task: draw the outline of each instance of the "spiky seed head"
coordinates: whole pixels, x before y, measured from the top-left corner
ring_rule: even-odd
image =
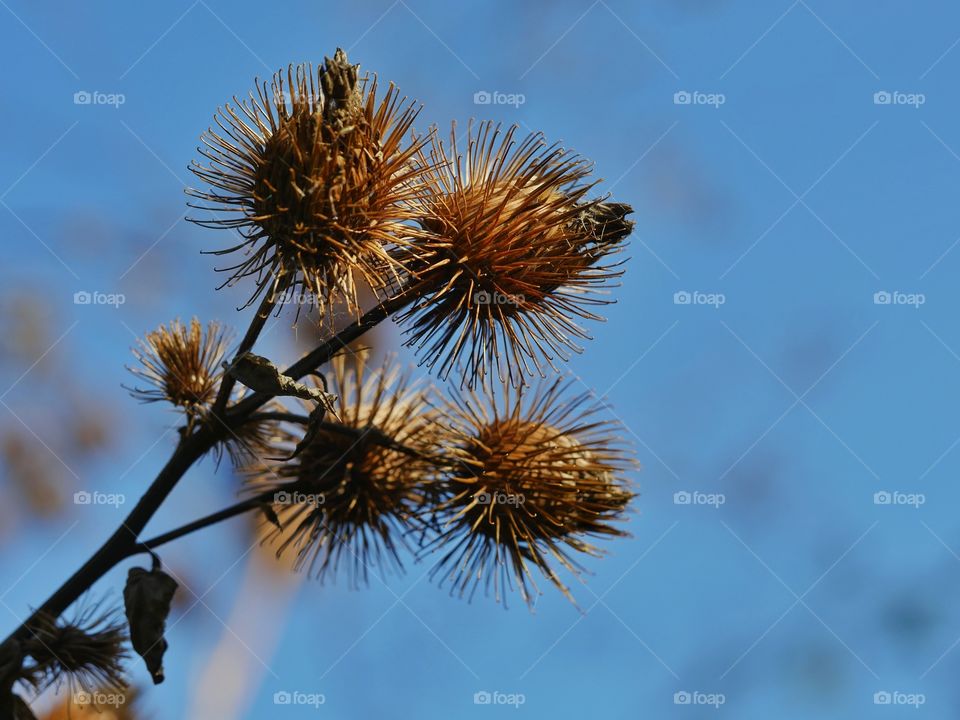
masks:
[[[206,163],[194,162],[190,169],[209,189],[187,191],[213,216],[194,220],[200,225],[238,230],[243,241],[213,254],[245,253],[243,259],[225,270],[230,273],[227,284],[252,276],[256,285],[251,301],[266,290],[278,294],[300,290],[323,304],[339,299],[355,310],[357,284],[379,288],[396,279],[402,271],[389,249],[406,242],[412,232],[410,204],[422,191],[421,178],[428,170],[410,161],[425,141],[407,142],[410,129],[419,109],[414,103],[405,102],[392,84],[379,100],[377,79],[359,79],[356,65],[350,65],[340,50],[315,72],[310,64],[293,66],[273,76],[270,84],[260,83],[246,102],[235,99],[217,112],[217,127],[204,134],[199,152]]]
[[[145,402],[166,401],[183,410],[191,421],[198,419],[215,398],[222,375],[221,361],[225,354],[227,343],[225,331],[219,323],[211,322],[204,328],[196,317],[187,326],[178,319],[147,334],[145,340],[139,340],[133,353],[140,366],[129,368],[132,373],[152,386],[148,388],[130,388],[131,395]]]
[[[95,604],[82,610],[71,620],[42,615],[28,625],[29,636],[22,641],[23,653],[30,658],[24,665],[22,679],[39,690],[65,682],[72,688],[78,687],[89,692],[103,688],[119,689],[124,687],[123,663],[129,657],[125,646],[127,640],[126,625],[115,610],[104,612]]]
[[[603,291],[620,273],[616,264],[604,264],[605,258],[619,248],[633,224],[623,219],[630,207],[586,200],[591,164],[570,151],[549,144],[537,133],[518,140],[516,126],[504,132],[491,122],[468,129],[465,151],[461,155],[454,125],[449,146],[434,137],[428,155],[420,153],[421,165],[431,168],[431,193],[417,198],[419,223],[429,236],[399,250],[409,258],[405,263],[425,283],[425,292],[401,318],[407,325],[407,344],[416,347],[429,367],[438,369],[441,379],[459,370],[464,384],[472,388],[494,369],[500,380],[518,386],[578,349],[577,340],[589,337],[577,322],[600,319],[590,308],[608,302]]]
[[[232,466],[236,469],[241,470],[263,464],[264,459],[278,454],[278,448],[283,448],[296,441],[296,437],[286,428],[282,421],[272,416],[286,411],[285,406],[275,399],[268,402],[257,412],[240,424],[232,427],[224,434],[214,448],[215,457],[218,464],[222,459],[224,452],[229,456]],[[236,395],[243,395],[242,391]]]
[[[524,601],[532,604],[537,587],[531,571],[536,568],[571,600],[570,592],[557,573],[556,564],[577,576],[583,571],[574,554],[598,555],[601,551],[589,541],[591,536],[624,535],[615,523],[622,519],[633,494],[625,475],[634,463],[619,439],[621,427],[598,416],[602,408],[586,394],[568,397],[567,387],[559,380],[530,392],[505,387],[501,401],[470,391],[454,393],[444,415],[448,436],[441,442],[453,463],[442,479],[448,494],[436,509],[443,531],[428,549],[444,553],[432,574],[451,583],[451,593],[471,597],[481,585],[500,600],[515,583]]]
[[[274,510],[283,529],[272,534],[279,543],[278,555],[289,548],[297,553],[297,567],[322,580],[336,575],[343,563],[351,588],[368,582],[368,571],[402,570],[397,550],[405,543],[404,534],[418,528],[417,513],[428,504],[426,478],[431,477],[434,427],[426,395],[390,358],[381,368],[370,371],[365,356],[340,356],[333,361],[328,389],[337,396],[335,408],[339,421],[319,429],[293,460],[276,466],[252,466],[251,484],[256,493],[271,487],[276,488]]]

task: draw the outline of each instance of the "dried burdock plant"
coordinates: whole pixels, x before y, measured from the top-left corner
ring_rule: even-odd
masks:
[[[605,257],[617,250],[632,225],[598,201],[588,202],[590,164],[580,157],[546,141],[537,133],[518,140],[515,125],[504,132],[491,122],[469,129],[463,153],[458,146],[456,125],[451,131],[449,148],[434,136],[428,159],[420,155],[423,166],[431,168],[431,194],[419,196],[418,221],[428,237],[398,251],[410,254],[408,263],[427,286],[403,317],[409,322],[409,343],[424,353],[427,366],[438,366],[441,379],[460,365],[464,382],[471,387],[495,368],[498,379],[518,386],[577,349],[576,339],[588,337],[577,321],[599,319],[590,308],[610,301],[601,293],[620,273],[615,263],[604,264]]]
[[[71,620],[58,619],[47,613],[39,613],[28,622],[26,634],[19,644],[25,659],[19,678],[38,690],[65,682],[73,692],[78,690],[89,692],[104,688],[120,690],[125,686],[123,664],[128,655],[125,645],[127,639],[126,626],[118,612],[114,610],[103,611],[98,605],[90,605]]]
[[[501,397],[473,392],[456,393],[441,413],[447,428],[441,443],[451,462],[438,480],[447,496],[436,509],[443,523],[438,537],[427,547],[444,553],[433,574],[450,583],[453,593],[472,596],[480,586],[501,599],[505,590],[516,585],[523,599],[532,604],[537,586],[530,572],[536,569],[573,601],[556,571],[556,565],[577,575],[581,569],[572,553],[599,554],[589,537],[624,535],[618,526],[633,494],[624,475],[633,465],[620,440],[622,429],[617,423],[602,418],[602,407],[591,401],[588,392],[570,397],[569,388],[559,380],[528,393],[505,386]]]
[[[427,506],[429,488],[426,481],[434,474],[435,422],[424,391],[390,359],[379,368],[370,370],[365,354],[335,357],[329,376],[329,389],[338,397],[334,408],[340,422],[312,424],[305,416],[303,431],[277,447],[289,455],[298,449],[294,458],[284,463],[254,464],[249,471],[251,488],[261,496],[265,488],[273,491],[272,506],[280,524],[273,537],[279,542],[278,554],[290,549],[297,553],[297,565],[321,579],[336,574],[343,564],[349,586],[368,583],[370,570],[377,573],[401,569],[398,551],[407,533],[417,529],[418,510]]]
[[[222,324],[175,320],[147,334],[134,350],[137,399],[167,402],[184,415],[175,450],[113,535],[0,645],[0,718],[29,712],[18,693],[65,681],[90,689],[116,686],[127,657],[125,627],[154,682],[162,681],[168,614],[178,583],[161,569],[160,548],[237,515],[258,512],[273,531],[265,538],[279,553],[293,554],[296,568],[322,580],[344,579],[352,587],[403,569],[404,556],[436,559],[433,575],[455,595],[473,597],[480,589],[504,602],[511,588],[532,604],[540,575],[573,601],[564,575],[583,579],[583,558],[602,555],[598,539],[619,537],[634,494],[628,475],[634,466],[619,427],[589,393],[576,393],[560,379],[529,381],[554,372],[588,335],[582,323],[593,320],[623,271],[618,255],[632,229],[630,206],[592,195],[591,165],[578,155],[535,135],[485,122],[470,126],[462,143],[412,129],[418,110],[390,85],[384,93],[339,50],[318,69],[293,64],[249,96],[220,108],[192,170],[207,188],[188,191],[208,213],[198,224],[230,230],[241,241],[214,253],[232,258],[226,284],[250,280],[258,308],[235,347]],[[227,454],[246,479],[241,500],[145,540],[144,529],[188,470],[201,458]],[[318,303],[317,319],[325,340],[287,368],[253,351],[271,314],[295,292]],[[419,359],[442,380],[455,377],[447,391],[416,378],[394,356],[381,361],[349,347],[365,333],[391,317],[401,322]],[[87,610],[70,622],[61,616],[115,566],[128,558],[149,553],[152,569],[132,568],[123,593],[127,624]],[[345,307],[349,324],[334,331],[331,321]],[[358,291],[363,286],[371,308],[361,313]]]
[[[154,386],[146,389],[132,388],[130,393],[145,402],[166,401],[185,413],[190,427],[201,418],[216,396],[222,373],[220,363],[226,351],[225,331],[215,321],[204,328],[198,319],[193,318],[188,326],[177,319],[149,333],[133,352],[140,365],[129,369],[135,376]]]
[[[214,254],[245,253],[243,259],[228,268],[230,282],[253,276],[257,295],[265,291],[279,295],[296,288],[315,295],[323,308],[340,299],[355,309],[357,282],[377,287],[398,270],[387,249],[405,241],[413,214],[410,203],[418,197],[426,169],[410,162],[420,144],[405,142],[418,110],[391,85],[379,100],[377,80],[363,81],[341,50],[315,73],[311,65],[293,66],[274,76],[270,84],[261,83],[247,101],[225,106],[216,117],[218,128],[205,134],[200,152],[208,164],[194,163],[191,170],[212,189],[190,191],[214,216],[194,220],[201,225],[239,230],[246,241]]]

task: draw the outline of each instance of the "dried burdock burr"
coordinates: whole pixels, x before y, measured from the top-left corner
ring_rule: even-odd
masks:
[[[603,416],[603,408],[586,393],[574,396],[561,380],[532,389],[516,390],[506,386],[500,396],[469,391],[454,393],[441,415],[446,434],[441,442],[450,464],[439,476],[447,496],[436,508],[442,533],[428,548],[442,555],[432,575],[450,583],[452,593],[471,597],[481,586],[501,600],[514,583],[525,601],[532,604],[537,587],[531,571],[537,569],[569,598],[573,599],[557,572],[558,566],[577,576],[581,571],[575,554],[600,555],[590,537],[625,535],[618,526],[633,495],[625,475],[634,466],[630,454],[620,441],[621,426]]]
[[[314,297],[323,310],[340,301],[355,309],[357,284],[379,288],[404,274],[388,250],[407,241],[413,216],[410,204],[421,192],[422,178],[428,170],[410,161],[424,141],[411,141],[408,135],[419,108],[402,98],[392,84],[379,99],[377,79],[362,79],[341,50],[315,72],[310,64],[293,66],[257,87],[245,103],[236,99],[222,108],[216,118],[217,128],[206,133],[199,151],[207,164],[194,163],[191,169],[210,189],[189,191],[211,215],[193,220],[201,225],[240,231],[242,243],[213,252],[217,255],[242,253],[245,257],[227,269],[229,284],[251,276],[256,286],[253,298],[266,291],[278,297],[293,289]]]
[[[104,610],[96,604],[84,608],[72,619],[56,618],[44,613],[39,614],[28,624],[29,632],[21,642],[22,653],[26,658],[19,678],[38,690],[64,682],[72,689],[78,688],[89,692],[99,688],[121,689],[125,685],[123,667],[128,655],[125,645],[127,636],[124,623],[115,610]]]
[[[153,387],[129,389],[132,395],[145,402],[167,401],[184,412],[190,425],[201,418],[214,399],[222,376],[220,364],[226,350],[225,330],[216,321],[204,326],[194,317],[187,326],[177,319],[147,334],[133,351],[139,365],[128,369],[137,377]]]
[[[350,587],[368,583],[369,572],[400,571],[399,549],[406,534],[420,526],[417,515],[427,502],[427,480],[433,473],[434,423],[424,391],[391,359],[371,370],[366,354],[337,356],[328,380],[339,422],[308,428],[306,440],[293,434],[283,453],[294,458],[279,464],[256,463],[248,470],[252,491],[274,490],[273,507],[281,527],[271,537],[278,542],[278,554],[289,549],[297,553],[297,565],[320,579],[329,579],[343,568]]]
[[[580,349],[576,340],[589,338],[579,321],[600,319],[592,309],[609,301],[603,292],[621,272],[607,257],[617,251],[633,225],[624,219],[630,207],[587,200],[591,165],[578,155],[546,142],[538,132],[519,139],[515,125],[505,131],[490,122],[469,128],[463,152],[454,125],[449,146],[435,137],[428,154],[420,153],[421,165],[431,168],[429,194],[416,197],[418,221],[428,236],[398,250],[426,287],[403,317],[409,344],[416,347],[427,367],[436,368],[441,379],[458,372],[464,385],[471,387],[492,375],[517,387]]]

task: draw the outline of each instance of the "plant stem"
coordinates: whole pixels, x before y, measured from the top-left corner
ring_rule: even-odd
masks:
[[[391,315],[406,307],[414,298],[414,287],[409,287],[396,295],[371,309],[358,320],[342,330],[285,370],[284,374],[295,379],[300,379],[328,361],[340,350]],[[253,393],[237,403],[227,411],[227,417],[232,417],[248,415],[268,401],[272,396],[266,393]]]
[[[118,563],[130,555],[139,534],[185,472],[212,447],[214,440],[212,435],[201,430],[181,440],[171,457],[133,509],[108,540],[10,636],[20,638],[31,632],[29,628],[43,613],[57,618],[77,599],[97,581]]]
[[[167,543],[230,518],[258,508],[278,491],[272,488],[267,491],[191,522],[138,544],[134,552],[148,552]]]
[[[264,296],[246,333],[240,343],[235,354],[236,359],[253,348],[267,320],[275,307],[276,299],[275,289],[270,288]],[[236,381],[232,374],[228,372],[223,375],[217,397],[213,406],[213,413],[215,417],[221,416],[226,406]]]
[[[125,559],[140,552],[152,542],[155,546],[182,536],[188,533],[250,509],[246,504],[255,501],[255,497],[142,544],[137,541],[146,525],[189,468],[227,434],[240,425],[254,412],[272,397],[269,393],[254,393],[231,407],[225,407],[230,394],[231,376],[225,374],[216,403],[223,399],[225,411],[220,415],[214,413],[211,421],[190,434],[181,427],[181,439],[172,455],[127,517],[102,546],[4,641],[23,638],[32,632],[31,627],[41,615],[59,616],[106,573]],[[286,374],[298,380],[329,360],[340,350],[391,315],[408,305],[414,298],[413,287],[409,287],[378,305],[288,368]],[[243,353],[252,348],[276,300],[271,294],[264,298],[240,345]]]

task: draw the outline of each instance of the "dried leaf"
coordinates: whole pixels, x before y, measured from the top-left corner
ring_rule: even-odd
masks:
[[[315,401],[330,409],[335,396],[316,388],[305,385],[284,374],[267,358],[247,352],[234,360],[232,364],[224,363],[224,367],[235,379],[256,392],[268,393],[272,395],[289,396]]]
[[[130,630],[131,643],[135,651],[143,658],[155,684],[161,684],[164,679],[162,660],[168,644],[164,637],[165,623],[170,610],[170,605],[178,584],[174,579],[160,569],[147,570],[139,567],[130,568],[124,592],[124,602]]]

